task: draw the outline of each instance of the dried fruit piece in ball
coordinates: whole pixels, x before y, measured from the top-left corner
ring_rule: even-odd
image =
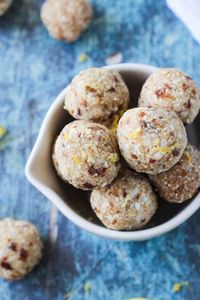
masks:
[[[165,172],[155,175],[151,175],[150,179],[161,197],[167,201],[177,203],[181,203],[190,199],[196,194],[200,186],[200,151],[195,147],[191,145],[188,145],[181,158],[178,163],[169,170]]]
[[[147,178],[143,175],[137,174],[136,172],[128,170],[123,170],[113,182],[108,186],[103,188],[97,189],[92,191],[90,202],[93,209],[97,216],[106,227],[115,230],[131,230],[138,229],[142,227],[149,222],[153,215],[154,215],[157,208],[157,199]]]

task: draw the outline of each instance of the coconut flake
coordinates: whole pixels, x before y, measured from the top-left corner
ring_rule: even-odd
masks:
[[[120,53],[116,53],[108,57],[107,57],[105,61],[107,65],[116,64],[121,63],[121,62],[123,58],[123,57],[122,53],[118,52]]]

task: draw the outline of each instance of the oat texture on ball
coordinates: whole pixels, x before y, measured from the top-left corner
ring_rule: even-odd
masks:
[[[156,175],[151,175],[150,178],[157,191],[162,198],[170,202],[181,203],[190,199],[196,194],[200,186],[200,151],[195,147],[191,145],[188,145],[181,158],[179,162],[169,170],[160,174]]]
[[[46,0],[42,6],[41,11],[41,18],[43,23],[47,29],[50,35],[56,39],[65,40],[69,42],[73,42],[79,38],[81,34],[89,25],[91,21],[92,17],[92,8],[88,0]]]
[[[136,170],[136,171],[151,174],[155,174],[163,172],[169,169],[179,161],[187,144],[187,138],[186,131],[181,121],[175,113],[163,109],[151,108],[134,108],[125,112],[119,122],[117,132],[118,141],[121,152],[122,155],[130,167]]]
[[[149,77],[143,85],[139,100],[139,106],[144,107],[152,107],[168,109],[174,111],[180,118],[184,124],[188,124],[193,122],[199,111],[200,107],[200,93],[199,89],[195,83],[192,78],[180,71],[172,68],[168,68],[164,69],[160,69],[154,73],[149,76]]]
[[[147,178],[143,175],[137,174],[136,172],[128,170],[123,170],[115,180],[109,186],[92,191],[90,202],[93,209],[97,216],[106,227],[115,230],[131,230],[138,229],[142,227],[149,222],[153,215],[154,215],[157,208],[157,199]]]
[[[66,93],[65,102],[64,108],[76,119],[88,120],[101,123],[108,120],[121,111],[127,109],[129,101],[129,92],[127,87],[121,76],[117,71],[109,70],[102,68],[90,68],[81,72],[75,76],[71,83],[69,88]]]
[[[11,6],[12,0],[1,0],[0,3],[0,16],[4,15],[10,6]]]
[[[43,245],[38,232],[35,226],[29,222],[11,219],[5,219],[0,221],[0,235],[1,239],[0,248],[0,277],[10,280],[15,280],[23,278],[27,274],[29,273],[40,260],[42,256],[42,251]]]
[[[74,187],[85,190],[89,190],[98,187],[102,187],[112,182],[117,175],[120,166],[118,150],[116,139],[110,130],[103,125],[91,122],[78,120],[79,121],[74,121],[65,126],[56,140],[53,153],[53,159],[54,165],[60,177],[74,186]]]

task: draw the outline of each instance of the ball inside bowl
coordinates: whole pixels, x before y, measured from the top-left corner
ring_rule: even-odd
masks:
[[[115,231],[105,228],[101,222],[97,218],[91,208],[89,201],[90,193],[76,189],[62,181],[57,175],[52,163],[51,157],[53,144],[56,137],[65,125],[73,120],[73,119],[63,108],[66,91],[67,88],[61,92],[52,105],[46,115],[40,130],[38,138],[31,153],[26,166],[26,175],[30,182],[48,198],[65,216],[81,228],[98,235],[108,238],[119,240],[145,240],[169,231],[176,227],[189,218],[200,206],[200,196],[198,193],[196,197],[183,204],[174,204],[165,202],[159,198],[159,207],[154,217],[143,229],[136,231]],[[119,71],[128,86],[130,94],[130,108],[136,106],[142,86],[149,75],[157,69],[151,66],[138,64],[121,64],[106,67]],[[194,123],[187,127],[188,137],[190,143],[198,146],[200,143],[200,138],[198,135],[200,128],[200,117],[199,114]]]

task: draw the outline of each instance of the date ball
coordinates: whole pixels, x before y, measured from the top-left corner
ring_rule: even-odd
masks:
[[[134,108],[125,112],[119,122],[117,132],[119,145],[122,155],[130,167],[136,170],[136,171],[151,174],[155,174],[163,172],[169,169],[179,161],[187,144],[187,139],[185,127],[175,113],[163,109],[151,108]]]
[[[192,145],[188,145],[185,150],[183,155],[178,163],[169,170],[160,174],[156,175],[151,175],[150,178],[153,184],[160,195],[165,200],[170,202],[181,203],[193,197],[197,192],[200,186],[200,151]]]
[[[0,221],[0,235],[1,239],[0,246],[0,277],[10,280],[17,280],[22,278],[31,271],[40,260],[42,256],[42,251],[43,245],[38,232],[35,226],[29,222],[25,221],[10,219],[5,219]]]
[[[75,121],[65,126],[58,137],[55,144],[53,156],[53,161],[56,169],[61,178],[68,182],[78,189],[88,190],[99,187],[104,187],[113,181],[117,175],[120,166],[118,150],[116,140],[111,131],[103,125],[86,121],[82,121]]]
[[[115,230],[129,230],[138,229],[144,226],[151,219],[155,212],[157,208],[157,199],[147,178],[142,175],[140,175],[133,171],[127,170],[120,173],[116,180],[110,185],[106,187],[95,190],[92,191],[90,202],[93,209],[97,216],[106,227]]]
[[[4,15],[8,9],[11,5],[12,4],[12,0],[1,0],[0,3],[0,16]]]
[[[172,68],[168,68],[164,69],[161,69],[150,75],[149,77],[143,85],[139,100],[139,106],[144,107],[152,107],[168,109],[174,111],[180,118],[184,124],[188,124],[193,122],[199,111],[200,107],[200,93],[194,81],[188,76],[182,72]]]
[[[121,76],[117,71],[109,70],[101,68],[91,68],[85,70],[81,72],[73,79],[69,88],[66,94],[65,103],[64,107],[74,118],[79,119],[88,120],[100,123],[106,121],[122,110],[126,109],[128,107],[129,97],[129,93],[128,89]]]
[[[81,34],[89,25],[92,18],[92,8],[87,0],[46,0],[43,5],[41,9],[41,18],[43,23],[47,29],[50,35],[55,38],[61,40],[65,40],[69,42],[73,42],[78,39]]]

